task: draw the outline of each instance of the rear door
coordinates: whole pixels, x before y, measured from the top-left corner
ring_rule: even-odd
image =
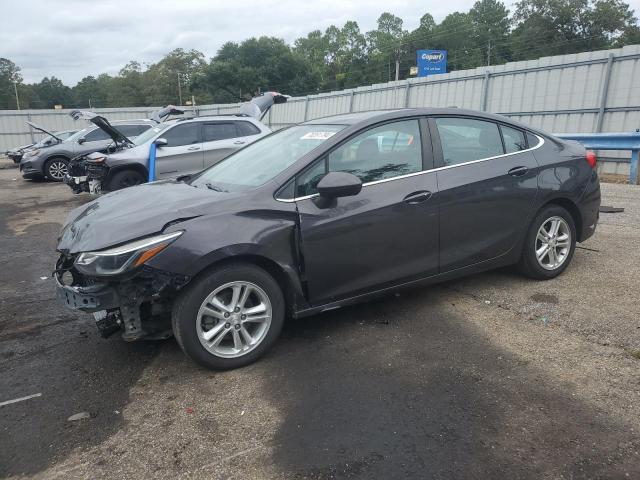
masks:
[[[440,271],[444,272],[490,260],[510,252],[526,229],[537,192],[537,163],[527,144],[525,131],[481,118],[448,116],[429,119],[436,157],[437,177],[440,200]]]
[[[432,167],[431,144],[428,137],[426,121],[415,118],[387,123],[359,133],[308,168],[298,176],[294,188],[299,213],[304,262],[310,300],[314,304],[323,304],[364,291],[435,274],[438,268],[438,221],[436,173],[428,170]],[[363,181],[363,187],[359,195],[337,199],[334,205],[324,209],[317,205],[316,186],[321,178],[330,171],[342,171],[352,173]]]
[[[180,175],[197,173],[204,168],[204,161],[201,130],[202,122],[192,122],[178,123],[162,133],[161,138],[167,139],[167,146],[157,147],[156,154],[156,170],[158,178],[172,178]]]
[[[235,121],[208,121],[203,124],[203,138],[204,166],[208,167],[215,164],[233,152],[246,144],[246,139],[242,136],[237,127]]]

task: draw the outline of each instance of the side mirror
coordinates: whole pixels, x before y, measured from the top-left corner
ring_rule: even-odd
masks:
[[[330,199],[357,195],[362,190],[362,181],[356,176],[350,173],[344,172],[330,172],[320,180],[317,186],[318,192],[321,198]]]
[[[86,142],[86,138],[84,137],[82,137],[77,140],[78,145],[79,144],[82,144]]]
[[[155,139],[153,143],[158,147],[162,147],[168,145],[168,143],[166,139],[162,137]]]

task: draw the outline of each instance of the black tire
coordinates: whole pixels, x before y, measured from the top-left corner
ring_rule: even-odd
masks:
[[[525,275],[531,278],[541,280],[546,280],[554,278],[561,274],[569,265],[575,252],[576,238],[576,229],[574,220],[570,213],[564,208],[558,205],[551,204],[542,208],[535,217],[530,226],[527,233],[524,244],[521,259],[518,265],[519,270]],[[554,268],[544,268],[537,259],[536,252],[536,248],[542,245],[538,239],[538,233],[541,227],[554,217],[559,217],[565,221],[570,231],[570,238],[568,242],[568,251],[564,259],[561,264]]]
[[[179,295],[173,304],[172,317],[172,326],[175,338],[182,349],[188,356],[201,365],[210,369],[223,370],[238,368],[254,362],[270,348],[279,336],[284,322],[285,312],[285,302],[281,288],[271,275],[262,269],[254,265],[245,263],[232,263],[213,269],[196,279],[183,291]],[[249,282],[259,287],[269,298],[272,313],[271,322],[266,333],[260,343],[244,355],[231,358],[218,356],[205,349],[198,336],[197,323],[199,309],[206,298],[219,287],[231,282]]]
[[[141,184],[145,182],[146,180],[143,175],[139,172],[135,170],[131,169],[127,169],[115,173],[109,182],[108,189],[109,191],[113,191]]]
[[[46,178],[50,181],[59,182],[63,182],[64,176],[68,171],[68,166],[69,162],[66,158],[60,157],[56,157],[49,159],[45,162],[43,172]]]

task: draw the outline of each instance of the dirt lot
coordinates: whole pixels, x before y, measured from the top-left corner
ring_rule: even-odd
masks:
[[[0,407],[0,477],[69,478],[212,478],[216,479],[455,478],[640,478],[640,187],[603,184],[603,204],[624,207],[625,213],[603,214],[596,235],[577,250],[572,266],[559,278],[545,283],[526,280],[508,269],[480,275],[287,324],[278,345],[256,365],[223,374],[202,370],[184,357],[174,341],[125,345],[117,336],[101,340],[88,316],[74,315],[57,304],[51,278],[57,232],[67,211],[89,199],[71,195],[67,186],[23,181],[15,168],[0,169],[0,302],[0,402],[40,393],[38,397]],[[68,422],[68,416],[87,411],[90,418]]]

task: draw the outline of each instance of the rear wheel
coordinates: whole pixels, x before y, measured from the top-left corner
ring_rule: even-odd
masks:
[[[68,173],[68,159],[58,157],[50,159],[45,163],[44,169],[44,173],[47,179],[52,181],[61,182]]]
[[[548,205],[537,214],[528,231],[519,267],[524,274],[534,279],[551,279],[561,274],[568,266],[574,253],[576,241],[576,228],[572,217],[567,210],[558,205]]]
[[[285,306],[283,294],[277,282],[266,272],[260,268],[250,264],[239,263],[225,266],[207,273],[184,291],[175,301],[172,314],[172,324],[175,337],[185,353],[197,362],[208,368],[221,370],[236,368],[252,363],[265,353],[279,336],[284,320]]]
[[[109,190],[113,191],[137,185],[144,183],[145,179],[142,174],[135,170],[123,170],[115,173],[109,183]]]

